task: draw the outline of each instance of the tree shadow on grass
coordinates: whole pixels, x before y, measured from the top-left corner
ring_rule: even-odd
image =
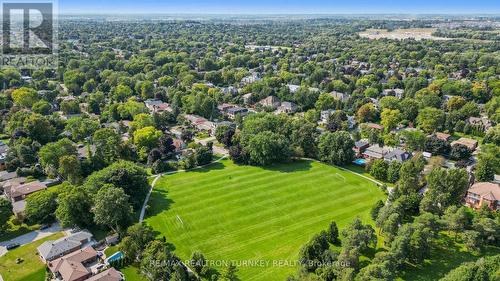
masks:
[[[262,168],[266,170],[275,171],[283,173],[290,173],[302,171],[307,171],[311,170],[312,166],[312,161],[306,160],[295,160],[285,163],[280,163],[262,167]]]
[[[159,214],[164,211],[168,210],[170,207],[174,202],[173,200],[168,197],[168,191],[161,189],[154,189],[149,200],[147,209],[146,210],[146,217],[150,217],[155,216]]]
[[[402,276],[403,280],[418,281],[437,280],[445,276],[448,272],[466,262],[475,261],[481,257],[494,255],[500,253],[500,248],[494,247],[486,247],[480,255],[475,255],[462,249],[461,245],[455,242],[453,238],[441,233],[436,245],[431,252],[431,259],[425,261],[421,264],[407,264],[406,269]]]
[[[213,163],[201,168],[198,168],[191,170],[188,171],[190,172],[205,173],[216,170],[222,170],[226,167],[225,166],[223,163],[219,162],[214,162],[216,163]]]

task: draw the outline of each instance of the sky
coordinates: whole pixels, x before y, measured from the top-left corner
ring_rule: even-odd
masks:
[[[422,14],[468,14],[472,13],[479,14],[500,14],[500,0],[301,0],[250,0],[244,1],[232,0],[113,0],[58,0],[60,12],[64,14],[105,13],[117,14],[122,13],[157,13],[164,14],[177,13],[200,14],[376,14],[387,13]]]

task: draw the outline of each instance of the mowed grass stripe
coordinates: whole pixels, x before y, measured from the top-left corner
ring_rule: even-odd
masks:
[[[241,260],[296,260],[301,246],[322,229],[326,229],[331,220],[335,220],[341,228],[355,217],[360,215],[366,222],[369,217],[369,210],[377,200],[384,199],[384,195],[373,183],[358,176],[324,164],[308,161],[302,161],[265,168],[242,166],[238,166],[227,160],[201,170],[165,176],[158,182],[150,202],[152,214],[146,221],[175,245],[177,254],[184,259],[188,259],[193,251],[201,250],[208,259]],[[244,267],[239,269],[240,280],[283,280],[297,269],[293,267]]]
[[[259,206],[265,206],[270,202],[276,203],[276,197],[273,195],[278,195],[285,191],[297,191],[295,190],[282,190],[285,188],[272,188],[272,191],[264,193],[255,193],[255,191],[262,188],[262,186],[255,186],[247,190],[230,191],[230,192],[223,194],[210,194],[209,199],[205,201],[208,207],[201,209],[199,207],[196,199],[204,199],[193,196],[186,200],[179,200],[178,203],[184,205],[177,210],[182,211],[184,216],[196,215],[200,212],[204,212],[220,207],[212,203],[223,203],[227,202],[242,203],[246,205]],[[318,193],[318,190],[325,189],[320,184],[309,187],[303,187],[304,190],[300,190],[301,193],[297,193],[291,192],[285,196],[280,196],[280,201],[286,202],[290,199],[296,198],[299,196],[303,198],[310,195],[315,196],[323,196],[332,194],[333,190],[327,193]],[[342,196],[353,192],[350,190],[345,188],[343,189],[335,190],[339,196]],[[235,209],[228,212],[227,215],[235,215],[230,212],[237,212],[246,209],[244,208],[240,209]],[[286,188],[287,189],[297,189],[298,187]],[[178,194],[173,193],[172,196],[177,196]],[[252,204],[248,204],[249,201],[252,201]],[[247,184],[243,182],[242,184]]]
[[[208,226],[202,230],[197,232],[202,237],[208,233],[212,232],[216,228],[225,228],[234,223],[245,225],[250,222],[254,222],[259,218],[268,218],[260,224],[250,224],[247,226],[236,230],[235,233],[253,231],[257,228],[263,228],[268,227],[284,219],[282,215],[288,216],[285,219],[294,221],[294,219],[299,219],[302,217],[313,217],[317,212],[331,204],[335,204],[335,202],[346,200],[365,199],[363,195],[354,194],[350,194],[346,197],[337,199],[337,201],[329,201],[322,204],[314,204],[323,199],[324,195],[316,193],[316,195],[305,199],[299,202],[289,203],[289,212],[281,212],[281,214],[277,214],[277,209],[262,209],[265,211],[253,212],[247,216],[233,216],[236,218],[231,221],[226,221],[221,224]],[[179,210],[178,215],[182,217],[184,222],[190,224],[190,221],[186,220],[187,216]],[[358,202],[354,204],[350,204],[350,206],[356,206],[360,204],[364,206],[364,202]],[[233,232],[226,232],[223,236],[232,235]],[[342,212],[350,212],[350,210],[342,210]],[[294,209],[300,211],[293,212]],[[341,206],[343,205],[339,204],[337,205]]]

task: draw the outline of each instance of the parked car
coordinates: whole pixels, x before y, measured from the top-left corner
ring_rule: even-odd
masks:
[[[44,224],[40,226],[39,230],[42,230],[50,228],[51,225],[49,224]]]
[[[12,244],[8,244],[6,247],[7,250],[11,250],[16,248],[20,246],[20,244],[18,243],[10,243]]]

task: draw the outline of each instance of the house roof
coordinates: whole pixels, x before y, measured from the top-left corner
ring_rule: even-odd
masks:
[[[468,191],[472,193],[476,194],[485,199],[490,201],[494,201],[496,200],[500,201],[500,185],[495,183],[485,182],[478,182],[471,186]]]
[[[81,263],[68,260],[63,260],[61,265],[60,266],[58,271],[64,281],[69,281],[80,280],[85,277],[89,276],[92,273]]]
[[[0,174],[0,182],[9,180],[17,177],[17,173],[14,171],[15,172],[1,171]]]
[[[437,132],[435,134],[436,138],[440,139],[441,140],[448,141],[451,136],[451,135],[445,133]]]
[[[123,280],[122,276],[120,272],[113,268],[110,268],[106,270],[87,279],[87,281],[118,281]]]
[[[39,181],[34,181],[32,182],[31,182],[13,187],[11,187],[10,192],[10,197],[26,196],[35,192],[40,191],[47,188],[47,186],[43,183]]]
[[[395,160],[401,162],[408,160],[411,156],[411,154],[405,151],[398,149],[394,149],[386,154],[384,157],[387,160]]]
[[[82,241],[92,238],[92,234],[88,232],[84,231],[80,231],[67,237],[64,237],[57,240],[52,240],[46,241],[40,245],[37,249],[40,255],[46,260],[52,260],[69,251],[73,249],[82,245]]]
[[[477,147],[478,143],[479,142],[473,139],[467,138],[461,138],[451,143],[452,146],[456,144],[460,144],[465,146],[472,150],[475,150]]]
[[[70,266],[75,263],[81,263],[79,264],[85,263],[97,257],[97,252],[91,247],[86,247],[76,251],[55,260],[48,263],[48,266],[51,271],[55,273],[56,272],[63,272],[67,273],[66,275],[72,276],[72,272],[71,272],[74,268],[79,269],[79,267]]]
[[[384,128],[385,127],[379,124],[371,123],[364,123],[366,127],[379,130],[383,130]]]

